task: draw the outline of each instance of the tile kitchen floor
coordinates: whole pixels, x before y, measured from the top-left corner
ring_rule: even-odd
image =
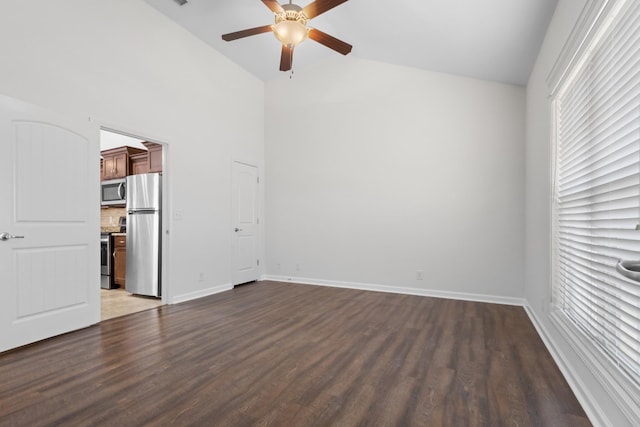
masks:
[[[134,296],[125,290],[119,289],[110,289],[112,290],[101,289],[101,321],[129,314],[154,308],[162,305],[161,299],[137,296]]]

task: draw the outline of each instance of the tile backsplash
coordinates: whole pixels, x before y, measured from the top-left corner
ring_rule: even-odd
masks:
[[[100,224],[102,232],[120,232],[119,221],[120,217],[126,216],[126,207],[110,207],[108,208],[102,208],[101,211],[101,224]]]

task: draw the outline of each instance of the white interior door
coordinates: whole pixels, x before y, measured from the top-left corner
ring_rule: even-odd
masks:
[[[233,285],[245,283],[257,280],[259,275],[258,240],[259,235],[258,230],[258,172],[256,167],[235,161],[233,165],[232,188],[232,219],[234,223],[233,227],[232,248],[232,263],[233,267],[232,278]]]
[[[99,322],[100,313],[99,300],[99,156],[98,129],[86,120],[75,121],[23,102],[0,95],[0,201],[0,253],[0,352]]]

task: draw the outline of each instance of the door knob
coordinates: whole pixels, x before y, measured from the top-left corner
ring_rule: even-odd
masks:
[[[236,227],[235,229],[235,233],[236,232],[242,231],[242,229]]]
[[[23,239],[24,237],[25,236],[20,236],[9,234],[11,233],[4,232],[2,233],[0,233],[0,241],[6,241],[10,239]]]

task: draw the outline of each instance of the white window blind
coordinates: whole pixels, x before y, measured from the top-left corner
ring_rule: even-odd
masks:
[[[618,260],[640,260],[640,231],[635,229],[640,220],[640,1],[627,1],[602,28],[590,47],[563,83],[554,100],[556,145],[554,189],[553,230],[554,249],[553,262],[553,307],[606,355],[611,365],[617,366],[636,386],[640,386],[640,283],[627,279],[615,270]]]

